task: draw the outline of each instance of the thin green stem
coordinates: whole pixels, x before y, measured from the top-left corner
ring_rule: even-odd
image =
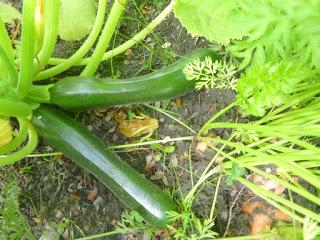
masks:
[[[127,233],[140,231],[143,229],[139,228],[131,228],[127,230],[125,229],[121,231],[122,230],[116,230],[100,234],[98,234],[90,236],[79,238],[74,239],[76,240],[90,240],[100,238],[102,238],[117,234],[125,234]]]
[[[297,93],[293,95],[287,100],[285,104],[282,105],[278,108],[270,112],[265,116],[259,120],[254,123],[256,124],[260,124],[265,123],[272,120],[272,119],[277,118],[277,115],[292,107],[292,106],[296,106],[297,104],[307,100],[311,99],[320,92],[319,91],[320,84],[318,83],[314,84],[309,84],[303,89],[301,93]]]
[[[194,139],[194,137],[192,136],[185,136],[187,137],[182,137],[174,138],[159,140],[144,142],[135,143],[131,144],[127,144],[114,146],[110,146],[107,148],[112,149],[118,149],[129,148],[133,147],[144,146],[159,143],[165,143],[179,141],[193,141]]]
[[[255,172],[264,177],[272,180],[292,191],[309,200],[312,202],[313,202],[320,206],[320,199],[316,196],[312,194],[307,190],[306,189],[297,187],[292,184],[289,183],[274,175],[266,173],[266,172],[254,167],[247,167],[251,172]],[[240,161],[236,161],[239,162],[240,164]],[[246,166],[244,165],[243,165],[244,167]]]
[[[276,126],[257,125],[248,123],[246,124],[239,123],[235,123],[215,122],[217,123],[212,123],[206,124],[206,128],[205,129],[207,130],[215,128],[227,128],[251,130],[259,133],[260,136],[275,137],[281,138],[285,140],[289,141],[304,148],[312,150],[319,151],[319,149],[315,146],[305,141],[301,140],[296,137],[293,137],[286,134],[295,134],[301,137],[310,133],[307,132],[297,128],[295,129],[290,128],[288,132],[284,131],[285,130],[285,126],[281,126],[275,127]]]
[[[198,134],[198,136],[201,136],[203,133],[205,131],[209,129],[210,129],[210,124],[225,113],[238,104],[238,101],[235,101],[233,102],[217,113],[208,121],[204,124],[204,125],[200,130]]]
[[[115,0],[109,15],[106,23],[102,31],[101,35],[94,51],[91,57],[91,61],[87,64],[84,70],[82,71],[81,76],[92,76],[96,71],[102,59],[104,53],[108,47],[112,37],[114,33],[119,22],[121,16],[125,8],[127,1],[128,0]]]
[[[34,19],[35,5],[36,1],[32,0],[24,0],[23,3],[23,22],[22,26],[21,57],[21,62],[18,82],[16,91],[20,99],[22,99],[27,96],[29,90],[32,84],[33,76],[33,62],[35,51],[36,34],[35,33],[35,23]]]
[[[217,138],[216,137],[215,141],[237,149],[240,151],[244,152],[248,152],[255,155],[261,160],[258,161],[262,164],[267,164],[264,162],[268,162],[274,164],[279,167],[293,173],[299,177],[303,179],[315,187],[318,188],[320,183],[320,178],[312,173],[312,172],[300,166],[296,163],[290,161],[290,157],[285,161],[286,159],[281,160],[279,161],[276,156],[267,154],[251,148],[239,143],[235,143],[230,141]],[[245,156],[240,157],[245,159]]]
[[[48,157],[57,156],[61,156],[64,154],[61,152],[55,152],[51,153],[44,153],[34,154],[30,154],[24,157],[27,158],[42,157]]]
[[[267,239],[277,236],[277,234],[275,233],[267,233],[265,234],[260,234],[253,236],[247,236],[233,237],[219,238],[215,238],[215,240],[256,240]]]
[[[214,212],[216,205],[218,195],[219,191],[220,183],[221,185],[222,176],[219,176],[216,186],[215,192],[212,205],[209,217],[210,222],[211,221],[215,220],[213,219],[214,217]]]
[[[66,59],[58,65],[56,66],[40,72],[39,74],[35,76],[35,81],[47,79],[60,73],[79,63],[83,56],[87,55],[86,54],[91,48],[99,35],[101,29],[103,25],[106,10],[107,0],[99,0],[97,15],[95,22],[91,31],[88,37],[81,47],[73,54],[70,58]]]
[[[105,61],[124,52],[135,45],[136,44],[146,38],[146,36],[152,32],[168,15],[172,10],[175,2],[175,0],[172,0],[168,6],[147,26],[129,40],[125,42],[119,46],[105,53],[104,54],[101,61]],[[58,58],[50,58],[49,63],[49,64],[53,65],[57,65],[62,63],[67,60],[59,58]],[[91,60],[90,56],[89,58],[85,58],[80,61],[77,65],[87,65]]]
[[[278,203],[276,207],[280,209],[293,218],[300,222],[303,222],[303,218],[299,217],[294,213],[293,213],[289,210],[283,207],[279,208],[279,204],[281,204],[284,206],[289,207],[303,215],[311,218],[316,221],[320,222],[320,215],[312,211],[290,201],[274,193],[259,186],[258,186],[251,182],[243,178],[237,177],[236,179],[241,183],[245,185],[258,195],[273,205],[276,203]]]
[[[281,197],[250,182],[243,178],[238,177],[237,180],[248,187],[250,189],[255,192],[261,197],[290,216],[294,219],[298,221],[303,221],[303,218],[302,218],[289,210],[286,206],[288,206],[294,208],[298,207],[301,211],[301,209],[304,209],[298,205],[287,200]],[[222,152],[223,158],[224,159],[226,158],[232,161],[236,161],[241,165],[245,167],[249,167],[245,164],[241,164],[243,163],[238,159],[234,158],[227,153]],[[263,175],[261,176],[269,177],[269,174],[265,173],[261,170],[257,169],[250,169],[258,173]],[[271,179],[276,180],[276,179],[280,181],[282,185],[287,185],[284,181],[280,180],[276,177],[272,175]],[[305,193],[298,190],[298,191],[301,195],[305,197]],[[312,195],[310,200],[315,200],[315,196]],[[277,202],[286,202],[283,206]],[[223,166],[225,170],[225,163],[223,163]],[[224,170],[223,171],[227,173],[225,174],[231,174],[229,173]],[[291,185],[289,186],[291,190],[293,189]],[[213,148],[217,151],[219,150],[215,148]],[[294,188],[295,191],[298,188]],[[306,196],[310,197],[309,194]],[[315,201],[318,202],[318,200]]]
[[[162,109],[151,105],[149,104],[144,104],[144,105],[161,113],[167,116],[177,122],[181,125],[187,129],[191,132],[195,134],[197,132],[194,130],[183,122],[176,118],[171,115]]]

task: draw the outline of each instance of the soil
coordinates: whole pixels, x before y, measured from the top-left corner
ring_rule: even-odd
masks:
[[[114,220],[119,220],[122,212],[127,208],[102,184],[98,180],[75,165],[65,157],[57,156],[55,157],[28,158],[12,166],[0,170],[0,182],[7,181],[13,177],[17,178],[21,191],[20,203],[22,211],[27,218],[32,229],[37,239],[45,232],[54,233],[59,225],[64,221],[68,220],[70,224],[61,239],[70,239],[78,237],[110,231],[114,228]],[[155,34],[151,35],[142,43],[131,49],[130,54],[119,56],[102,64],[99,69],[98,75],[102,76],[125,77],[146,73],[160,68],[173,62],[175,58],[200,47],[208,46],[204,39],[191,38],[174,17],[171,16],[156,29]],[[203,171],[214,153],[200,154],[194,151],[194,142],[186,141],[179,141],[174,143],[175,151],[169,154],[155,165],[149,173],[144,171],[146,157],[151,154],[155,154],[155,150],[149,149],[118,154],[127,162],[149,178],[157,171],[161,171],[168,181],[154,181],[157,185],[171,189],[177,184],[172,168],[176,168],[179,183],[185,196],[192,186],[191,174],[181,169],[189,169],[189,151],[192,150],[191,156],[192,168],[195,180]],[[179,114],[179,118],[196,131],[214,114],[234,100],[234,92],[230,91],[203,90],[188,94],[178,100],[164,101],[157,104]],[[242,195],[238,196],[241,186],[236,184],[229,186],[223,180],[219,190],[216,208],[216,231],[223,235],[225,231],[231,212],[232,218],[228,232],[231,236],[248,234],[247,217],[241,214],[239,205],[241,201]],[[97,115],[95,111],[78,114],[77,118],[109,145],[120,144],[129,141],[120,136],[114,127],[114,122],[111,118],[113,109],[108,109]],[[188,130],[173,120],[160,113],[151,110],[143,106],[135,105],[124,109],[142,109],[153,117],[160,120],[160,127],[152,138],[156,139],[173,138],[193,135]],[[216,186],[216,175],[212,180],[202,191],[195,201],[193,207],[196,214],[200,217],[205,217],[209,215]],[[137,31],[142,26],[134,26],[126,23],[130,20],[125,20],[119,29],[119,33],[116,43],[120,43]],[[67,43],[59,42],[55,56],[68,55],[81,43]],[[220,119],[226,121],[235,120],[238,116],[236,111],[231,111]],[[148,6],[150,10],[145,17],[149,21],[161,11]],[[41,144],[36,152],[43,153],[55,152],[52,148]],[[132,235],[117,235],[104,239],[134,239]],[[87,199],[88,194],[95,188],[99,190],[92,200]],[[132,17],[138,17],[138,13],[134,9],[128,8],[127,13]],[[222,130],[214,133],[222,137],[228,136],[228,131]],[[66,74],[72,75],[78,72],[80,68],[76,68]],[[177,161],[177,166],[173,166],[172,161]],[[181,198],[177,190],[176,197]],[[163,48],[164,44],[170,48]],[[136,239],[142,239],[137,235]]]

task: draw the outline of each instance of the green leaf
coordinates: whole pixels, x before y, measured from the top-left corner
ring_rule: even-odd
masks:
[[[21,18],[21,14],[18,10],[11,6],[7,4],[0,1],[0,18],[1,18],[3,22],[8,23],[14,23],[14,19],[19,19]]]
[[[175,150],[175,146],[167,146],[165,147],[164,148],[164,152],[169,153],[173,153]]]
[[[60,0],[61,5],[60,6],[59,29],[59,34],[62,39],[68,41],[74,41],[79,40],[85,37],[90,31],[94,23],[96,17],[97,5],[96,0]]]
[[[266,110],[279,105],[285,102],[289,95],[295,91],[301,82],[306,81],[313,76],[314,73],[304,65],[300,65],[299,60],[284,60],[276,64],[267,63],[263,65],[256,65],[249,68],[246,71],[239,80],[237,84],[237,99],[241,107],[248,115],[261,116],[265,115]]]
[[[245,168],[241,167],[239,167],[238,163],[234,162],[232,162],[231,174],[227,177],[227,183],[228,185],[232,185],[233,181],[238,177],[240,177],[244,176],[247,172]]]
[[[18,200],[19,198],[20,190],[17,183],[15,179],[9,180],[5,183],[1,190],[0,195],[0,204],[3,206],[0,209],[1,222],[0,227],[0,239],[17,239],[34,240],[35,238],[32,233],[29,229],[26,218],[24,216],[21,212]]]
[[[270,0],[192,0],[177,0],[175,7],[175,14],[181,22],[193,36],[202,36],[212,41],[215,41],[227,46],[227,50],[234,56],[242,59],[242,69],[251,63],[259,65],[268,62],[275,62],[284,58],[295,56],[299,58],[301,62],[306,62],[312,67],[320,68],[320,45],[319,41],[320,37],[320,1],[314,0],[301,0],[297,1],[287,0],[278,1]]]
[[[243,17],[240,11],[238,10],[241,6],[242,0],[238,1],[230,0],[195,0],[191,1],[185,0],[177,0],[174,10],[176,16],[187,30],[194,36],[202,36],[212,41],[216,41],[225,45],[229,44],[231,39],[240,39],[244,36],[246,27],[249,27],[247,19]]]

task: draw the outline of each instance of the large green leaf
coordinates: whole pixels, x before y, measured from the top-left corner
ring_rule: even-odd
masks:
[[[90,31],[94,23],[96,15],[97,5],[96,0],[60,0],[61,5],[60,7],[59,30],[59,34],[62,39],[68,41],[74,41],[79,40],[85,37]]]
[[[316,0],[284,0],[280,1],[276,0],[194,0],[177,0],[175,7],[175,14],[190,33],[194,36],[202,36],[227,46],[227,50],[235,56],[243,59],[242,64],[243,68],[250,63],[261,65],[266,62],[275,62],[288,57],[296,56],[302,61],[307,62],[313,67],[320,69],[320,1]]]
[[[14,19],[19,19],[21,18],[21,14],[18,10],[11,6],[1,1],[0,2],[0,18],[1,18],[3,22],[8,23],[14,23]]]
[[[194,36],[203,36],[212,41],[216,41],[227,46],[231,39],[241,39],[244,34],[243,30],[241,27],[241,21],[246,21],[243,17],[240,22],[234,20],[239,16],[237,10],[240,1],[228,0],[194,0],[190,1],[186,0],[177,0],[175,7],[175,14],[179,19],[185,28]]]

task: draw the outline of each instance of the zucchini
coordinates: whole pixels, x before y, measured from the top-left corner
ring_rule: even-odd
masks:
[[[174,98],[182,95],[193,90],[195,86],[195,82],[186,80],[185,76],[182,70],[188,62],[198,58],[202,59],[208,55],[215,59],[218,59],[213,50],[207,49],[200,49],[188,54],[178,61],[171,65],[162,69],[149,74],[125,80],[121,79],[101,79],[93,77],[67,77],[56,82],[50,90],[51,99],[51,103],[55,104],[64,109],[73,111],[90,109],[105,106],[111,106],[136,103],[148,102]]]
[[[169,196],[162,192],[162,190],[138,173],[131,167],[121,160],[104,145],[97,137],[93,135],[82,125],[61,111],[51,106],[42,105],[34,111],[32,121],[38,133],[44,141],[63,153],[80,166],[98,178],[124,203],[129,207],[137,212],[149,223],[153,226],[160,229],[165,228],[168,223],[168,219],[166,215],[166,211],[177,211],[177,206]]]

